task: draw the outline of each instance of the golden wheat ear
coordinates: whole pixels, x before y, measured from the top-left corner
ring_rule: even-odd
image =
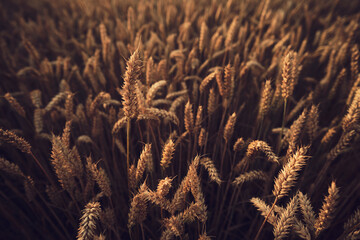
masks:
[[[325,198],[321,209],[319,213],[318,217],[315,221],[315,226],[314,224],[315,232],[315,236],[319,236],[319,235],[323,230],[328,228],[329,227],[334,216],[333,216],[337,206],[339,197],[339,190],[336,186],[335,182],[333,181],[329,187],[328,190],[328,194]]]
[[[301,147],[291,156],[288,162],[283,168],[276,179],[275,178],[274,185],[273,194],[276,198],[280,199],[288,194],[292,186],[295,185],[298,175],[298,173],[306,163],[308,157],[305,155],[307,151],[307,147]]]
[[[297,195],[295,195],[289,202],[286,207],[280,214],[275,225],[273,230],[274,238],[276,240],[278,240],[286,238],[289,233],[291,228],[295,221],[295,216],[298,206],[298,202]]]
[[[85,208],[82,212],[83,214],[80,219],[80,223],[78,231],[77,240],[89,240],[93,239],[95,234],[97,221],[99,219],[101,211],[100,204],[99,202],[89,202],[85,207]]]

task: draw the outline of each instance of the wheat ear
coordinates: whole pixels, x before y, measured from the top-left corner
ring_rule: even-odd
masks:
[[[146,168],[152,168],[152,161],[151,144],[145,144],[145,145],[139,159],[136,170],[136,183],[138,183],[143,175],[144,172]],[[150,169],[149,169],[150,171],[152,170]]]
[[[140,187],[139,191],[132,199],[129,213],[128,218],[128,226],[129,230],[137,223],[141,224],[145,219],[147,215],[147,204],[148,200],[147,195],[149,194],[148,189],[145,182]]]
[[[226,142],[230,142],[229,141],[233,134],[236,121],[236,113],[234,112],[229,118],[225,126],[223,136]]]
[[[4,97],[8,102],[13,109],[21,116],[25,118],[26,116],[25,110],[24,109],[20,104],[10,93],[6,93],[4,96]]]
[[[304,194],[300,191],[298,193],[299,205],[305,222],[308,228],[313,229],[314,229],[315,221],[316,218],[310,200],[307,196],[308,195]]]
[[[171,138],[169,139],[165,145],[163,149],[162,156],[160,163],[161,167],[164,169],[168,168],[170,166],[171,160],[173,156],[175,149],[175,145]]]
[[[325,197],[322,207],[319,213],[319,215],[315,222],[314,229],[315,227],[315,236],[317,236],[325,229],[329,227],[338,202],[339,194],[339,190],[336,186],[335,182],[333,181],[329,187],[328,190],[328,196]]]
[[[279,240],[285,238],[289,234],[291,226],[294,224],[295,219],[295,215],[298,205],[297,195],[295,195],[290,201],[287,205],[286,207],[280,214],[276,224],[275,224],[273,232],[274,234],[274,238],[275,240]]]
[[[217,170],[213,162],[210,158],[201,158],[200,160],[200,164],[204,166],[204,168],[208,171],[211,181],[213,181],[217,183],[219,186],[221,183],[221,181]]]
[[[291,156],[288,162],[283,168],[276,179],[275,178],[273,193],[274,196],[279,199],[287,195],[291,188],[295,183],[297,179],[298,175],[298,173],[306,163],[306,162],[308,158],[305,154],[306,154],[307,148],[305,147],[301,147]]]
[[[246,182],[257,180],[264,180],[264,181],[268,179],[268,177],[265,172],[256,170],[255,170],[241,174],[236,178],[235,179],[232,184],[237,185],[239,185]]]
[[[89,240],[93,239],[95,233],[96,227],[96,222],[99,218],[101,212],[100,203],[98,202],[89,202],[84,208],[82,217],[80,219],[80,225],[78,231],[77,240]]]
[[[348,221],[345,222],[344,227],[344,235],[347,235],[347,239],[355,239],[359,237],[360,235],[360,209],[357,209],[348,220]]]

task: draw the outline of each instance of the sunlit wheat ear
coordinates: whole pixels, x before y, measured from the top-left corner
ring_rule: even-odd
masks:
[[[128,120],[127,117],[123,117],[117,121],[114,125],[112,130],[112,134],[117,134],[126,124]]]
[[[359,237],[360,235],[360,209],[358,208],[345,223],[344,226],[344,232],[347,236],[347,239],[355,239]]]
[[[95,233],[97,221],[99,218],[101,212],[100,203],[98,202],[90,202],[84,207],[86,208],[82,211],[83,215],[82,215],[78,231],[77,240],[89,240],[93,239]]]
[[[314,229],[315,221],[316,218],[310,200],[307,196],[307,195],[299,191],[298,194],[299,204],[301,212],[303,216],[304,221],[309,229]]]
[[[92,177],[99,186],[99,187],[104,194],[106,196],[110,198],[112,193],[110,185],[110,181],[106,173],[103,168],[98,169],[97,165],[93,163],[92,162],[91,157],[88,157],[87,160],[87,167]]]
[[[332,139],[334,136],[336,132],[336,129],[338,128],[334,127],[333,128],[329,128],[326,132],[324,136],[323,136],[321,140],[321,144],[324,145],[328,144]]]
[[[360,86],[360,75],[359,73],[351,89],[347,99],[347,106],[349,106],[353,100],[355,93],[358,89]]]
[[[331,161],[333,160],[343,152],[350,144],[352,140],[356,135],[356,131],[355,130],[351,130],[345,134],[343,132],[343,134],[334,148],[332,148],[328,154],[326,156],[329,161]]]
[[[249,143],[245,157],[246,159],[246,161],[252,160],[258,152],[262,152],[265,154],[268,161],[278,163],[278,158],[273,152],[271,148],[266,142],[258,140],[255,140]]]
[[[224,71],[224,89],[225,89],[224,93],[225,101],[223,102],[223,106],[226,107],[228,107],[233,96],[234,92],[235,84],[234,79],[235,81],[235,71],[233,67],[229,64],[225,66]]]
[[[131,56],[129,60],[127,62],[127,66],[126,71],[124,77],[124,83],[122,87],[123,108],[125,116],[129,119],[134,118],[138,113],[137,105],[136,90],[136,82],[140,79],[142,67],[142,62],[140,58],[140,54],[138,50],[136,50]]]
[[[207,87],[216,76],[216,72],[213,72],[211,73],[204,78],[201,83],[199,89],[201,94],[202,93],[203,93]]]
[[[245,142],[243,139],[244,138],[239,137],[241,138],[238,138],[234,144],[233,149],[235,152],[239,152],[240,151],[244,148]]]
[[[25,177],[24,173],[20,170],[19,166],[9,161],[4,158],[0,157],[0,170],[1,170],[10,174],[21,176],[21,177]]]
[[[287,133],[287,135],[289,139],[289,146],[287,152],[287,156],[293,153],[296,149],[299,143],[300,137],[302,133],[303,129],[306,125],[306,121],[308,117],[308,113],[307,109],[304,109],[302,113],[294,122]]]
[[[344,132],[347,132],[354,128],[355,125],[359,123],[360,119],[360,87],[356,90],[355,95],[350,106],[348,110],[348,112],[345,116],[342,121],[342,127]]]
[[[213,162],[210,158],[201,158],[200,160],[200,164],[204,166],[204,168],[208,171],[210,179],[210,180],[216,182],[219,186],[221,183],[221,181],[217,170]]]
[[[157,187],[156,194],[161,197],[165,197],[168,193],[170,189],[172,186],[172,180],[174,179],[167,177],[164,179],[160,180],[160,181]]]
[[[201,127],[201,125],[203,118],[203,108],[200,104],[200,106],[198,106],[197,112],[196,114],[194,126],[194,134],[198,134]]]
[[[165,80],[161,80],[152,84],[146,95],[146,104],[149,106],[153,105],[152,104],[152,102],[159,90],[160,90],[165,86],[167,85],[167,81]]]
[[[243,183],[252,181],[257,180],[264,180],[262,181],[268,180],[268,177],[266,173],[262,171],[255,170],[241,174],[237,177],[235,179],[232,183],[234,185],[239,185]]]
[[[152,108],[146,108],[144,112],[144,116],[148,116],[150,120],[151,119],[157,119],[168,120],[175,124],[175,125],[179,125],[179,120],[175,113],[162,109],[154,108],[150,107]]]
[[[129,231],[136,224],[140,224],[146,219],[147,213],[147,205],[148,200],[147,196],[149,192],[145,182],[140,187],[138,193],[132,198],[131,203],[130,210],[128,216],[128,225]]]
[[[286,238],[290,231],[292,225],[294,224],[295,220],[295,216],[298,206],[298,202],[297,195],[295,195],[290,201],[287,205],[285,209],[281,212],[274,227],[273,234],[274,232],[274,239],[278,240]]]
[[[271,213],[270,211],[271,207],[265,203],[266,202],[260,199],[261,198],[254,197],[250,199],[250,201],[258,210],[263,217],[269,216],[268,217],[267,222],[274,226],[276,223],[277,219],[273,211]]]
[[[230,47],[230,46],[232,43],[239,27],[239,17],[235,17],[231,23],[229,27],[226,35],[225,44],[226,47]]]
[[[95,112],[100,105],[103,101],[111,99],[111,97],[109,93],[104,92],[100,92],[95,98],[92,102],[90,106],[89,113],[92,117],[95,113]]]
[[[209,94],[208,100],[208,104],[207,109],[208,115],[212,115],[215,111],[217,106],[215,105],[217,105],[216,100],[216,96],[214,88],[211,88]]]
[[[169,110],[169,112],[175,113],[178,107],[179,107],[188,100],[188,96],[186,95],[181,95],[178,97],[173,101]]]
[[[160,163],[161,167],[164,169],[168,168],[170,166],[173,155],[175,150],[175,146],[173,140],[171,139],[169,139],[165,145],[163,149],[162,156]]]
[[[318,107],[314,105],[313,105],[310,110],[308,114],[308,117],[306,123],[306,127],[309,135],[310,141],[314,141],[312,140],[317,136],[319,128],[319,116]]]
[[[294,87],[297,81],[298,75],[299,74],[298,67],[298,59],[297,54],[296,52],[290,51],[285,57],[284,59],[282,71],[282,79],[283,77],[281,88],[282,92],[282,96],[284,99],[288,99],[293,93]]]
[[[263,117],[266,116],[270,109],[271,102],[273,93],[273,91],[271,87],[271,81],[269,80],[267,80],[262,90],[259,106],[258,120],[259,119],[265,118]]]
[[[200,53],[203,53],[206,48],[208,44],[209,36],[209,30],[208,26],[207,26],[205,21],[203,21],[201,25],[200,34],[199,45],[199,49]]]
[[[40,108],[42,107],[42,103],[41,96],[42,95],[40,90],[37,89],[30,92],[30,97],[31,101],[35,108]]]
[[[186,105],[185,104],[184,117],[185,129],[190,133],[192,133],[194,129],[194,116],[192,107],[192,103],[191,105],[189,101],[188,101]]]
[[[307,151],[307,147],[301,147],[292,155],[291,155],[289,160],[287,163],[280,172],[275,180],[274,184],[273,195],[278,199],[283,198],[281,197],[287,196],[292,186],[294,186],[296,182],[298,175],[298,173],[306,163],[308,157],[305,155]]]
[[[154,82],[156,75],[155,77],[154,66],[154,61],[152,57],[151,57],[147,60],[146,65],[146,84],[148,87]]]
[[[138,183],[142,177],[145,170],[147,168],[150,173],[153,167],[153,163],[151,149],[152,144],[145,144],[145,145],[138,161],[136,171],[136,182]]]
[[[208,236],[207,235],[206,233],[202,234],[201,234],[198,239],[199,240],[210,240],[212,239]]]
[[[20,104],[10,93],[6,93],[4,96],[4,97],[8,102],[13,109],[21,116],[25,118],[26,116],[25,110],[24,109]]]
[[[351,61],[350,66],[351,64],[351,76],[353,82],[357,77],[359,73],[359,58],[360,56],[359,49],[358,45],[354,45],[351,49]]]
[[[224,133],[223,136],[226,142],[230,142],[229,141],[233,134],[236,121],[236,113],[234,112],[229,118],[226,124],[224,129]]]
[[[204,128],[201,128],[198,138],[198,144],[201,148],[202,147],[205,145],[207,137],[208,134]]]
[[[31,154],[31,147],[29,143],[24,139],[23,138],[18,136],[14,133],[8,130],[3,130],[1,127],[0,129],[0,140],[4,141],[14,146],[18,149],[24,153]]]
[[[325,198],[321,209],[319,213],[319,215],[315,222],[314,229],[315,227],[315,235],[318,236],[323,230],[328,228],[329,227],[334,216],[333,215],[336,209],[336,207],[338,203],[339,194],[339,190],[336,186],[335,182],[333,181],[329,187],[328,190],[328,194]]]
[[[49,112],[51,110],[57,105],[61,102],[66,99],[66,98],[69,93],[67,92],[59,92],[58,94],[54,96],[51,100],[46,106],[44,109],[45,109],[45,112]]]

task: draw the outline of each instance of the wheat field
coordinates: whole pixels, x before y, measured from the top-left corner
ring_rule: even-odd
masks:
[[[0,2],[0,239],[110,239],[197,239],[201,240],[220,239],[360,239],[360,77],[359,73],[360,1],[296,0],[157,0],[122,1],[118,0],[16,0]]]

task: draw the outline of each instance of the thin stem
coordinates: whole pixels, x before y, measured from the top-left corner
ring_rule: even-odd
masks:
[[[282,138],[284,126],[285,124],[286,113],[287,103],[287,99],[285,99],[284,102],[283,118],[282,122],[282,126],[281,130],[280,139]]]
[[[129,174],[129,169],[130,163],[129,165],[130,159],[129,161],[130,157],[130,123],[131,119],[129,118],[127,121],[127,167],[126,171],[128,183],[128,187],[129,185],[129,178],[128,180]],[[129,188],[128,188],[129,190],[131,189]]]
[[[260,140],[261,138],[261,134],[263,126],[263,122],[264,118],[262,116],[261,119],[260,126],[257,138],[258,139]]]
[[[283,116],[282,123],[281,132],[279,138],[278,149],[277,153],[279,154],[280,150],[281,150],[281,146],[283,134],[283,132],[285,124],[286,113],[287,103],[287,99],[284,100],[284,105]]]
[[[40,168],[48,179],[53,185],[55,185],[54,181],[52,179],[48,174],[41,164],[40,163],[39,161],[33,153],[34,152],[30,152],[30,154]]]

